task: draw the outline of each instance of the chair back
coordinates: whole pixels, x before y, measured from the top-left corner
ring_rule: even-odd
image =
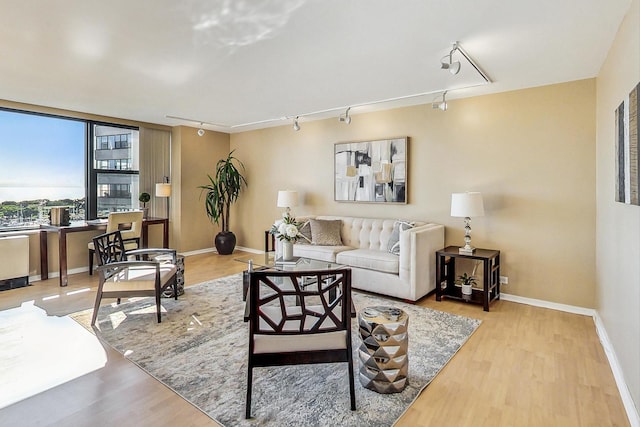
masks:
[[[116,231],[99,235],[93,238],[96,256],[99,266],[106,265],[112,263],[126,260],[125,252],[125,248],[121,233],[118,229]]]
[[[250,327],[250,348],[256,335],[271,336],[281,336],[323,334],[342,331],[348,341],[339,347],[343,348],[350,342],[351,320],[351,269],[337,269],[320,271],[275,271],[271,270],[255,271],[251,273],[249,317]]]
[[[124,212],[109,212],[106,232],[109,233],[118,230],[121,232],[121,236],[124,241],[140,238],[142,230],[143,212],[141,211],[128,211]]]

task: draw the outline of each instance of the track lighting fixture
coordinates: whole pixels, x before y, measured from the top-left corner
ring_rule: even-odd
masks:
[[[439,109],[443,111],[446,111],[448,107],[446,100],[446,95],[447,91],[442,92],[442,98],[440,101],[440,97],[436,97],[433,101],[432,104],[432,108],[435,109]]]
[[[352,107],[348,107],[345,112],[344,115],[340,115],[339,120],[341,122],[345,122],[343,123],[350,124],[351,122],[351,118],[349,114],[350,108]]]
[[[298,116],[296,116],[293,123],[293,128],[295,131],[299,131],[300,130],[300,126],[298,122]]]
[[[441,59],[441,69],[449,70],[450,74],[457,75],[460,70],[461,65],[459,61],[453,61],[452,56],[455,51],[459,49],[457,43],[454,43],[452,49],[449,54]]]
[[[200,127],[197,132],[198,136],[202,137],[205,133],[204,129],[202,128],[203,122],[202,124],[201,122]]]

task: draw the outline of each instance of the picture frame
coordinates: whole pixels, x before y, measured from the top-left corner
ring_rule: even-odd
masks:
[[[640,82],[629,94],[615,110],[616,145],[615,198],[616,202],[634,205],[640,205],[640,167],[639,138],[640,108]]]
[[[340,202],[407,204],[408,172],[408,136],[395,138],[354,142],[340,142],[334,144],[334,200]]]

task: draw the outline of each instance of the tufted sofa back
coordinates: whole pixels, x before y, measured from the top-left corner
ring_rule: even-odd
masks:
[[[343,245],[354,247],[360,249],[367,249],[387,251],[389,239],[392,233],[396,219],[381,219],[338,216],[317,216],[316,219],[327,220],[336,220],[338,219],[342,221],[341,236]],[[416,227],[427,223],[418,221],[413,221]]]

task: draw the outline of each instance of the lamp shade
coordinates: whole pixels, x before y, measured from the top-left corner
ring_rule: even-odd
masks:
[[[453,193],[451,200],[451,216],[456,217],[475,217],[484,216],[483,198],[480,192],[466,192],[464,193]]]
[[[170,197],[171,195],[171,184],[169,183],[156,183],[155,193],[156,197]]]
[[[277,207],[293,207],[298,206],[298,192],[290,190],[282,190],[278,192]]]

